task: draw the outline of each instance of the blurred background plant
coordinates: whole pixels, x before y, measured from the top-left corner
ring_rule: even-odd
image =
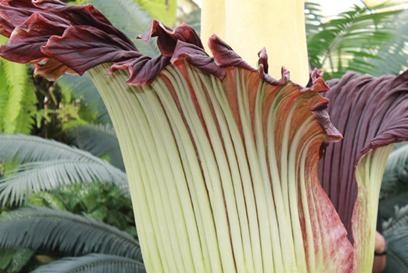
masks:
[[[5,133],[0,138],[0,273],[41,272],[144,272],[133,216],[131,201],[127,191],[126,177],[118,143],[105,107],[95,88],[88,77],[66,76],[54,83],[33,75],[32,67],[0,60],[0,133]],[[395,4],[368,6],[361,1],[346,11],[335,16],[325,16],[318,1],[306,1],[305,8],[310,66],[324,69],[326,79],[336,78],[348,71],[377,75],[384,74],[395,74],[408,68],[407,46],[408,42],[408,11]],[[153,43],[141,43],[135,36],[147,30],[153,17],[171,26],[185,22],[200,31],[200,6],[192,0],[77,0],[68,2],[79,4],[92,3],[99,9],[117,26],[133,39],[139,50],[153,57],[158,51]],[[385,174],[380,203],[381,222],[384,227],[383,232],[388,241],[388,254],[389,260],[386,273],[408,273],[408,146],[400,144],[391,156]]]

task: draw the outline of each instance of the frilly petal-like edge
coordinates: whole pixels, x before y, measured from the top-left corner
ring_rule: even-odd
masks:
[[[0,56],[1,56],[11,61],[22,63],[28,63],[40,61],[45,57],[41,51],[41,47],[46,44],[50,36],[55,35],[61,35],[69,23],[69,22],[59,17],[47,14],[37,13],[33,13],[28,19],[14,29],[8,43],[0,47]]]
[[[45,77],[49,80],[54,81],[58,79],[61,75],[68,74],[76,74],[76,72],[69,68],[65,65],[58,61],[54,59],[48,59],[46,58],[35,64],[34,75],[39,76]]]
[[[337,80],[329,81],[330,90],[322,95],[329,99],[328,112],[333,123],[344,136],[344,140],[339,143],[330,144],[326,147],[324,155],[320,163],[320,180],[338,212],[350,235],[352,230],[352,216],[357,194],[357,184],[355,174],[358,163],[367,153],[381,147],[408,139],[408,70],[399,76],[390,76],[374,77],[349,73]]]
[[[175,28],[174,30],[167,27],[158,21],[157,20],[153,20],[150,30],[137,37],[145,41],[149,41],[153,37],[157,37],[157,45],[160,51],[163,56],[171,57],[177,45],[177,42],[180,41],[188,43],[196,46],[200,48],[204,48],[198,34],[192,28],[185,24],[183,24]]]
[[[108,72],[111,76],[115,71],[122,70],[127,70],[129,75],[128,84],[132,86],[138,86],[147,84],[151,83],[164,67],[170,63],[170,58],[161,55],[154,58],[151,58],[146,56],[142,56],[138,58],[132,60],[128,60],[121,62],[116,63],[110,67]]]
[[[55,0],[0,0],[0,33],[10,38],[6,45],[1,46],[0,51],[1,56],[10,60],[22,63],[37,63],[36,68],[36,74],[46,76],[49,80],[54,80],[64,72],[78,71],[81,75],[84,71],[80,68],[72,67],[68,68],[69,64],[64,64],[62,61],[50,60],[55,57],[51,54],[47,55],[48,50],[46,44],[57,37],[62,37],[66,30],[75,26],[80,28],[86,26],[101,30],[109,36],[109,41],[113,41],[115,46],[120,45],[120,48],[129,52],[121,55],[130,55],[134,56],[137,51],[132,42],[121,32],[111,25],[108,19],[100,12],[91,5],[77,6],[68,6],[63,2]],[[121,54],[113,54],[116,59]],[[92,60],[92,55],[87,57]],[[72,43],[67,47],[73,47]],[[123,57],[118,59],[122,61]]]
[[[182,41],[178,41],[175,49],[171,59],[171,63],[176,63],[182,59],[186,59],[189,63],[198,68],[208,73],[212,74],[221,79],[225,77],[225,71],[218,66],[214,61],[214,59],[209,56],[203,49],[193,44],[187,43]]]
[[[66,65],[81,75],[91,68],[103,63],[113,62],[114,63],[138,58],[142,55],[136,51],[131,51],[127,50],[126,45],[123,41],[115,39],[115,38],[103,31],[90,26],[71,26],[65,30],[62,36],[51,36],[46,45],[40,48],[44,55],[53,58]]]
[[[222,68],[231,66],[238,67],[252,71],[256,71],[256,69],[251,66],[242,59],[233,49],[216,35],[212,35],[209,39],[208,44],[211,51],[214,57],[215,63]]]
[[[288,83],[290,74],[287,69],[282,68],[280,81],[275,79],[268,75],[268,62],[266,49],[262,49],[259,53],[258,70],[248,64],[228,45],[214,34],[209,40],[209,46],[214,57],[210,57],[204,50],[200,38],[192,28],[186,25],[181,25],[173,30],[154,20],[149,31],[139,37],[145,41],[157,36],[157,44],[161,52],[160,56],[153,58],[141,55],[125,35],[111,25],[108,19],[91,5],[79,6],[68,6],[58,0],[35,0],[31,1],[15,0],[0,0],[0,20],[16,15],[12,22],[13,32],[9,43],[3,50],[16,55],[12,59],[19,62],[36,62],[36,74],[44,75],[53,80],[57,79],[61,74],[75,72],[80,74],[102,63],[112,63],[109,74],[119,70],[126,70],[129,75],[128,84],[137,86],[150,83],[169,62],[175,63],[185,60],[202,71],[212,74],[221,79],[225,77],[226,69],[235,67],[259,73],[260,77],[267,83],[273,85],[284,85]],[[325,112],[327,101],[322,98],[319,103],[312,109],[328,135],[329,140],[338,140],[341,136],[334,128]],[[327,88],[319,73],[312,76],[312,85],[301,91],[324,92]],[[29,48],[34,54],[28,57],[24,50]],[[10,26],[6,24],[2,27],[7,31]],[[29,33],[35,34],[32,38]]]

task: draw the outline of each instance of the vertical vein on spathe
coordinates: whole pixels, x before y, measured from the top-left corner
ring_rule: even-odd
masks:
[[[310,108],[321,101],[317,93],[300,90],[299,86],[289,83],[285,85],[271,85],[264,82],[258,73],[238,68],[226,68],[226,79],[222,80],[204,73],[184,61],[166,67],[152,83],[138,87],[129,87],[125,81],[127,75],[123,72],[117,72],[109,78],[105,75],[106,67],[101,66],[92,70],[91,75],[105,102],[117,131],[128,174],[139,237],[147,271],[157,273],[306,273],[347,272],[348,263],[337,271],[336,267],[344,263],[344,255],[332,253],[337,242],[346,253],[350,250],[344,229],[337,216],[332,216],[334,209],[318,183],[317,166],[320,145],[325,139],[324,132]],[[328,257],[334,260],[333,264],[328,263]]]
[[[148,271],[164,273],[163,263],[158,250],[159,246],[157,236],[153,230],[152,217],[150,213],[151,209],[148,200],[148,196],[145,189],[141,167],[135,155],[138,151],[133,141],[129,136],[127,132],[128,126],[126,123],[127,115],[121,106],[120,102],[126,94],[127,90],[122,90],[122,88],[117,88],[116,93],[111,91],[113,81],[106,78],[105,72],[107,68],[104,66],[99,66],[89,72],[102,97],[109,112],[120,142],[121,150],[125,161],[127,173],[130,182],[129,186],[132,193],[132,203],[135,204],[134,209],[135,216],[138,221],[136,221],[137,230],[140,238],[146,238],[140,240],[140,244],[143,249],[142,253],[145,265]]]
[[[252,255],[253,262],[253,267],[256,270],[248,272],[263,272],[262,252],[260,243],[259,222],[253,186],[247,157],[243,140],[241,136],[237,122],[234,116],[234,112],[231,108],[231,101],[228,100],[227,92],[231,91],[227,86],[223,86],[221,82],[212,77],[212,84],[215,96],[221,105],[225,105],[222,109],[226,120],[226,124],[230,133],[234,152],[229,158],[232,162],[236,157],[240,178],[237,183],[242,183],[236,186],[237,192],[242,191],[242,197],[245,203],[244,202],[245,211],[240,209],[240,212],[246,212],[240,216],[240,217],[244,224],[247,223],[248,227],[247,228],[243,227],[242,230],[248,229],[250,241],[246,243],[252,254],[246,257],[249,259]],[[235,89],[234,85],[231,89]],[[234,96],[236,97],[236,91]]]

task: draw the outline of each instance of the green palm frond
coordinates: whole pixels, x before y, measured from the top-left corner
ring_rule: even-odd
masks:
[[[408,10],[406,10],[398,15],[390,24],[394,31],[393,39],[384,45],[379,49],[377,54],[381,59],[373,59],[372,63],[374,67],[369,73],[377,76],[387,74],[398,74],[402,71],[408,69]]]
[[[57,272],[62,273],[145,273],[144,265],[141,263],[127,258],[109,255],[95,254],[91,254],[89,255],[80,257],[64,258],[51,263],[40,267],[31,272],[34,273],[53,273]]]
[[[320,27],[321,26],[323,17],[320,4],[318,2],[314,1],[306,1],[305,4],[305,17],[306,31],[307,35],[311,35],[314,34],[319,31]]]
[[[396,208],[394,216],[387,222],[383,225],[384,229],[384,235],[386,239],[387,243],[387,264],[386,268],[385,273],[403,273],[408,272],[408,253],[407,249],[408,241],[408,205],[400,209]]]
[[[100,162],[102,165],[107,163],[89,153],[62,143],[34,136],[22,135],[0,135],[0,161],[16,160],[22,163],[30,162],[54,160],[60,160],[58,159],[86,162]]]
[[[15,170],[0,180],[0,200],[3,204],[10,204],[21,203],[25,197],[35,192],[55,189],[62,185],[67,185],[78,183],[105,182],[118,185],[124,194],[128,195],[127,180],[125,173],[103,160],[89,153],[52,140],[48,140],[33,136],[15,135],[0,135],[0,161],[9,161],[16,160],[22,164]]]
[[[126,175],[118,169],[108,164],[97,162],[93,162],[69,160],[52,160],[32,163],[27,163],[20,165],[18,169],[0,180],[0,201],[3,206],[8,204],[15,205],[21,205],[25,198],[33,193],[52,190],[60,187],[78,183],[91,183],[96,182],[116,184],[122,191],[128,197],[128,192]]]
[[[329,20],[321,25],[318,31],[308,36],[308,43],[309,55],[311,66],[325,69],[330,77],[336,77],[342,75],[348,70],[365,73],[374,69],[374,65],[371,60],[382,59],[377,53],[379,49],[392,40],[394,33],[394,29],[390,24],[401,11],[399,10],[389,10],[385,8],[390,6],[381,5],[374,8],[361,7],[357,6],[333,19]]]
[[[86,150],[96,156],[106,158],[104,157],[108,157],[109,162],[113,165],[123,170],[124,170],[124,166],[120,150],[118,141],[114,131],[112,127],[105,125],[101,125],[87,124],[89,125],[80,126],[72,129],[68,131],[68,134],[72,139],[73,144],[82,150]]]
[[[0,220],[0,248],[27,248],[36,251],[48,253],[53,252],[57,252],[69,255],[78,256],[93,253],[98,253],[121,256],[141,261],[141,254],[138,242],[128,234],[119,230],[114,227],[83,216],[76,215],[68,212],[44,208],[23,208],[8,213],[2,216]]]

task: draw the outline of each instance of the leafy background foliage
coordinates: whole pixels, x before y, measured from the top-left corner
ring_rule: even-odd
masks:
[[[31,134],[35,136],[11,135],[0,138],[0,273],[37,272],[144,272],[137,239],[131,202],[127,190],[123,163],[118,143],[105,107],[89,77],[65,76],[56,82],[50,82],[32,75],[32,69],[28,66],[13,64],[0,59],[0,132]],[[389,73],[397,73],[408,67],[407,49],[408,33],[408,11],[390,10],[390,6],[367,7],[361,4],[333,18],[327,18],[322,14],[319,4],[313,1],[307,1],[305,7],[309,54],[311,67],[323,68],[327,79],[340,76],[349,70],[377,75]],[[155,0],[75,0],[77,4],[92,3],[133,40],[140,51],[149,56],[157,55],[157,49],[153,42],[145,44],[136,39],[137,35],[148,29],[152,17],[161,20],[170,26],[184,21],[200,31],[200,9],[192,0]],[[408,146],[401,145],[392,155],[386,170],[380,202],[381,220],[384,224],[384,234],[388,241],[389,262],[387,272],[397,273],[408,272]]]
[[[408,67],[407,50],[408,32],[406,31],[408,27],[408,11],[399,9],[398,6],[390,5],[385,4],[370,8],[366,6],[355,6],[350,10],[340,14],[336,17],[331,19],[323,18],[320,11],[319,6],[314,3],[306,4],[307,12],[308,46],[310,63],[311,67],[318,68],[323,68],[326,73],[326,78],[334,78],[339,77],[348,71],[378,75],[390,73],[397,74]]]
[[[31,77],[27,66],[10,62],[1,59],[0,64],[0,132],[10,133],[14,133],[18,132],[23,133],[29,133],[34,122],[32,116],[35,111],[36,96],[33,90]],[[0,38],[0,43],[4,43],[6,41],[4,38]]]
[[[408,243],[408,145],[406,143],[398,145],[389,158],[384,175],[380,198],[380,218],[384,231],[384,235],[387,241],[387,264],[386,273],[398,273],[407,272],[408,268],[408,251],[407,247]]]

